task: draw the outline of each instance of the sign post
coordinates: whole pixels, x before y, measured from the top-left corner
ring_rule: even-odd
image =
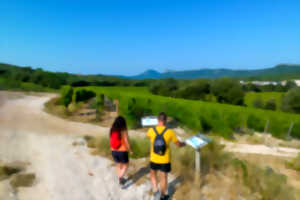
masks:
[[[205,146],[210,142],[211,142],[211,139],[201,134],[198,134],[190,138],[188,138],[185,142],[185,143],[191,146],[195,149],[195,177],[196,183],[199,183],[201,172],[201,148]]]

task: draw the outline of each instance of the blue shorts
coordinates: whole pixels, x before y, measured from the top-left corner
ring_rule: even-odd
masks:
[[[112,151],[112,156],[115,162],[118,163],[127,163],[129,162],[129,158],[128,153],[126,150],[125,152],[119,151]]]

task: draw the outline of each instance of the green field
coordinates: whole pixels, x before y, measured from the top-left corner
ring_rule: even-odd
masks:
[[[118,99],[120,102],[120,114],[126,117],[130,127],[134,127],[137,120],[136,116],[134,116],[132,110],[143,115],[142,111],[147,110],[147,114],[151,113],[151,114],[155,115],[162,111],[166,112],[166,113],[179,121],[181,125],[195,131],[207,131],[219,134],[225,137],[230,137],[232,133],[240,129],[247,127],[254,130],[262,132],[264,129],[266,122],[269,121],[269,127],[268,132],[272,133],[275,137],[285,138],[291,123],[294,122],[294,127],[292,131],[292,136],[300,138],[300,115],[281,112],[279,111],[272,111],[253,108],[208,102],[188,100],[152,95],[147,88],[141,87],[82,87],[85,89],[93,91],[98,94],[104,94],[112,99]],[[132,107],[133,97],[136,103]],[[78,91],[80,88],[76,88]]]
[[[256,98],[261,98],[264,103],[265,104],[268,100],[273,99],[275,99],[276,103],[277,110],[280,110],[281,106],[282,99],[282,95],[285,93],[279,92],[248,92],[245,96],[245,105],[247,105],[249,107],[254,107],[253,104],[254,100],[258,99]]]

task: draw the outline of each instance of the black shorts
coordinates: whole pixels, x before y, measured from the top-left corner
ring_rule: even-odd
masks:
[[[129,162],[129,158],[127,150],[126,152],[116,151],[112,151],[112,156],[115,162],[118,163],[127,163]]]
[[[171,171],[171,165],[170,163],[164,164],[159,164],[151,162],[150,163],[150,169],[155,170],[155,171],[158,170],[163,172],[168,173]]]

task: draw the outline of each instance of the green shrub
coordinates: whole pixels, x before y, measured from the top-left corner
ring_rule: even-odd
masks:
[[[262,120],[255,116],[256,115],[251,114],[248,116],[247,123],[248,128],[253,129],[257,131],[262,132],[264,131],[265,123],[266,122]]]
[[[289,112],[300,113],[300,87],[296,87],[298,88],[291,89],[286,95],[284,95],[283,99],[282,108],[283,110]]]
[[[289,123],[283,124],[282,125],[280,121],[277,117],[273,116],[272,118],[271,116],[269,123],[269,127],[267,131],[267,132],[271,132],[273,135],[273,136],[284,139],[288,131],[289,125]]]
[[[270,99],[266,102],[265,109],[270,110],[276,110],[276,100],[272,98],[273,99]]]
[[[236,80],[227,78],[220,78],[222,79],[215,80],[212,85],[211,88],[212,93],[216,96],[218,102],[221,103],[227,103],[237,105],[243,105],[244,103],[244,95],[245,95],[241,86]]]
[[[66,107],[68,107],[68,106],[72,101],[73,92],[73,88],[70,86],[63,86],[61,89],[60,93],[61,95],[60,99],[60,103]]]
[[[296,138],[300,138],[300,122],[297,122],[296,124],[295,122],[293,128],[291,132],[291,136]]]
[[[128,122],[130,126],[136,128],[141,126],[140,122],[141,118],[147,115],[152,115],[152,111],[149,106],[151,106],[151,102],[148,100],[146,103],[144,98],[144,100],[133,98],[131,98],[128,103],[128,108],[127,115],[129,120]]]
[[[263,107],[264,109],[264,103],[261,97],[259,95],[253,102],[253,107],[262,109]]]
[[[87,90],[83,89],[80,89],[76,91],[75,96],[75,102],[77,103],[83,101],[87,101],[92,98],[96,96],[96,94],[92,91]]]

